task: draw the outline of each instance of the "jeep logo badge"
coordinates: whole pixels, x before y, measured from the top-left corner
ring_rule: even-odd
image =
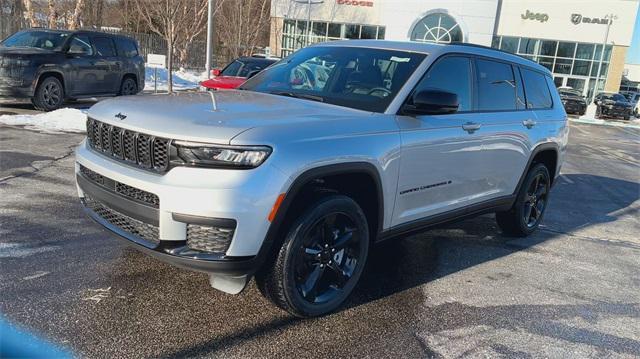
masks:
[[[120,120],[123,120],[127,118],[127,116],[121,113],[119,113],[114,116]]]

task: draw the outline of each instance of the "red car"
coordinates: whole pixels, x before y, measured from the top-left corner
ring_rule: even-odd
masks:
[[[215,77],[200,83],[200,85],[209,89],[232,89],[236,88],[246,81],[250,77],[256,74],[277,61],[279,59],[254,57],[241,57],[228,64],[223,70],[215,69],[211,72]]]

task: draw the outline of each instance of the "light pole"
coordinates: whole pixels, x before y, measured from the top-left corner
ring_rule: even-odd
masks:
[[[205,65],[207,74],[207,78],[211,78],[212,57],[213,45],[212,47],[213,37],[213,29],[214,25],[213,20],[213,14],[214,0],[208,0],[208,10],[207,14],[208,18],[207,29],[207,33],[206,56],[206,63]]]
[[[306,33],[306,46],[310,45],[311,41],[311,5],[316,4],[320,4],[324,2],[324,0],[293,0],[294,2],[299,3],[306,3],[307,5],[307,12]]]
[[[617,19],[617,16],[614,14],[609,14],[604,17],[608,19],[603,43],[602,42],[602,47],[600,55],[599,63],[594,86],[594,90],[592,94],[589,102],[592,102],[598,90],[598,88],[604,56],[605,51],[608,40],[609,33],[611,25],[614,19]],[[603,89],[604,91],[604,84]]]

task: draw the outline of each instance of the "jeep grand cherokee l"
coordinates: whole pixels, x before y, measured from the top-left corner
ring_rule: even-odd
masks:
[[[144,59],[140,56],[135,40],[128,37],[97,32],[33,29],[17,32],[0,43],[0,101],[30,100],[37,109],[47,111],[61,107],[65,100],[98,96],[129,95],[138,94],[144,87]]]
[[[566,115],[549,71],[529,60],[485,47],[358,40],[318,44],[298,51],[245,82],[238,90],[114,99],[98,103],[88,111],[87,138],[76,150],[76,175],[79,196],[91,218],[143,252],[174,265],[210,274],[210,285],[227,293],[239,293],[254,276],[262,292],[280,307],[299,317],[318,316],[337,309],[354,289],[366,263],[371,244],[422,230],[432,225],[494,211],[498,225],[507,236],[527,236],[541,223],[564,156],[568,133]]]

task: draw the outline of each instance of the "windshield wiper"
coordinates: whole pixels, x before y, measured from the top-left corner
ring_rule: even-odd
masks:
[[[310,95],[306,94],[296,93],[284,91],[271,91],[270,94],[296,98],[305,99],[320,102],[324,102],[324,98],[320,96]]]

